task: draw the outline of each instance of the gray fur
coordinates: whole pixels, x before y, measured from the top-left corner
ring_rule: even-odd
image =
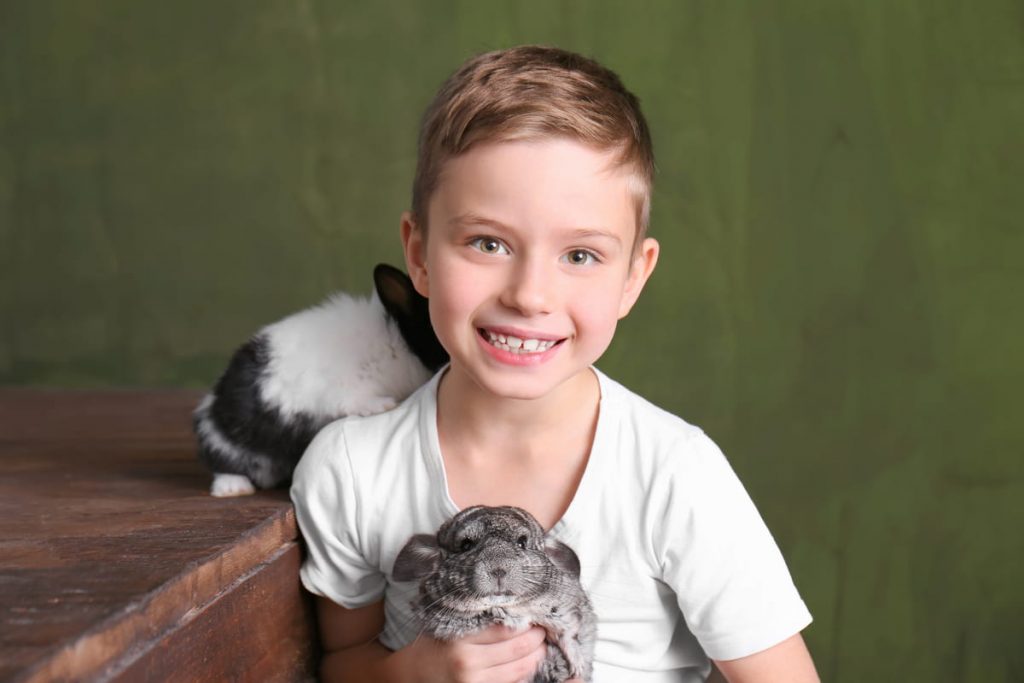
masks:
[[[590,682],[597,621],[591,604],[579,581],[579,561],[574,551],[565,544],[545,537],[542,527],[527,511],[514,507],[473,506],[462,511],[442,525],[435,536],[418,535],[411,538],[396,558],[392,576],[397,581],[421,580],[419,595],[413,606],[424,632],[441,640],[455,640],[497,623],[517,628],[536,624],[547,631],[548,655],[534,677],[532,683],[560,683],[574,676]]]

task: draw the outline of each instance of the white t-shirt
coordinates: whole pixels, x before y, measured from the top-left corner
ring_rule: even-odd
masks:
[[[592,450],[577,492],[565,514],[549,533],[574,549],[581,561],[581,581],[591,598],[599,621],[593,680],[598,683],[703,681],[709,669],[708,659],[734,659],[766,649],[803,629],[812,620],[792,581],[779,550],[750,499],[719,449],[700,429],[652,405],[595,369],[600,382],[601,402]],[[342,419],[327,426],[314,439],[295,472],[291,493],[308,554],[300,574],[306,589],[351,609],[385,599],[386,625],[380,641],[395,650],[409,644],[417,632],[411,606],[418,584],[391,582],[394,559],[413,533],[432,533],[459,509],[449,495],[437,431],[436,398],[440,372],[396,409],[372,417]]]

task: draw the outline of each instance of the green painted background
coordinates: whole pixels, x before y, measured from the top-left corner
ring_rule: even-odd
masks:
[[[722,444],[773,529],[816,619],[805,635],[827,681],[1024,681],[1024,430],[1020,422],[1024,184],[1024,6],[1019,1],[539,2],[117,1],[2,0],[0,21],[0,382],[13,385],[201,387],[214,379],[234,346],[257,327],[339,288],[368,291],[371,263],[400,260],[398,216],[408,203],[417,119],[437,84],[474,52],[522,42],[555,43],[597,57],[620,73],[646,106],[660,160],[652,228],[664,247],[660,269],[600,365],[632,388],[705,428]]]

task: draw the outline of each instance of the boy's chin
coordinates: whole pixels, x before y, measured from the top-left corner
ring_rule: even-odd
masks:
[[[476,378],[479,387],[493,396],[508,400],[535,401],[553,397],[562,390],[570,389],[575,384],[584,378],[590,373],[589,365],[567,375],[556,375],[548,373],[520,373],[516,374],[514,370],[507,373],[499,373],[506,376],[485,376]]]

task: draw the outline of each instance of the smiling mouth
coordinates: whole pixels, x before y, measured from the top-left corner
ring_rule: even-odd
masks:
[[[496,348],[516,354],[542,353],[561,343],[563,340],[522,339],[514,336],[494,332],[481,328],[477,331],[487,342]]]

